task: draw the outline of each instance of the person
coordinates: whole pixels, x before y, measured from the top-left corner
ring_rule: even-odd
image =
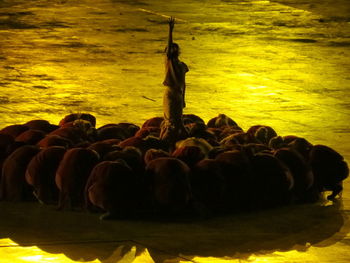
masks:
[[[184,138],[187,136],[187,132],[184,126],[182,118],[183,109],[185,106],[185,91],[186,87],[185,80],[185,75],[189,70],[186,64],[180,61],[179,58],[180,52],[179,45],[173,42],[172,34],[175,23],[175,18],[171,17],[168,22],[169,26],[169,31],[168,44],[165,50],[166,54],[165,67],[165,79],[163,83],[165,87],[163,98],[163,102],[164,120],[161,127],[160,139],[168,142],[172,146],[176,141]]]

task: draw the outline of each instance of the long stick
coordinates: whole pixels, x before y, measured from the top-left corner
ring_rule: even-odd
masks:
[[[154,11],[141,8],[138,8],[139,11],[145,12],[151,14],[160,16],[165,18],[169,18],[172,16],[165,15],[160,13],[154,12]],[[178,21],[185,22],[189,22],[188,21],[183,19],[177,18],[175,19]]]

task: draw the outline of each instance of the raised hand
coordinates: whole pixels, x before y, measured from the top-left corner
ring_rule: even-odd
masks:
[[[169,29],[172,31],[174,27],[175,23],[175,18],[174,17],[170,17],[168,21],[169,25]]]

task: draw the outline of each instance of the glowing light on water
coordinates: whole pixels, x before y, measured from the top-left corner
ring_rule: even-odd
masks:
[[[43,255],[37,255],[35,256],[27,256],[19,257],[20,261],[21,260],[32,262],[39,262],[43,259]],[[50,260],[53,258],[47,258],[44,260]]]
[[[122,253],[123,246],[118,247],[110,257],[106,259],[101,261],[97,259],[92,261],[87,261],[83,259],[77,261],[69,258],[63,254],[55,254],[49,253],[43,250],[36,246],[21,246],[11,240],[12,239],[0,239],[0,263],[24,263],[28,262],[45,263],[80,263],[84,262],[93,263],[109,262],[118,263],[154,263],[154,262],[147,249],[145,249],[140,253],[136,253],[137,251],[136,246],[132,246],[130,250],[123,254]]]
[[[44,251],[36,246],[21,246],[11,240],[12,239],[0,239],[0,263],[11,263],[9,262],[18,263],[33,262],[46,263],[53,262],[51,263],[57,262],[64,263],[83,262],[85,261],[74,261],[68,258],[63,254],[52,254]],[[90,261],[90,263],[99,263],[101,262],[96,260],[94,261]]]
[[[249,89],[264,89],[268,87],[265,86],[248,86]]]

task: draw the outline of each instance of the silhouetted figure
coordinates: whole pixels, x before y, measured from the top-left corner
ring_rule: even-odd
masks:
[[[164,120],[162,124],[160,136],[161,139],[167,141],[171,146],[179,139],[186,137],[187,133],[182,120],[183,109],[185,106],[185,75],[188,70],[187,65],[179,60],[179,56],[180,52],[178,44],[173,43],[172,36],[173,29],[174,29],[175,20],[172,16],[169,20],[169,33],[168,44],[166,50],[166,57],[165,68],[166,70],[164,83],[165,89],[163,99]]]

